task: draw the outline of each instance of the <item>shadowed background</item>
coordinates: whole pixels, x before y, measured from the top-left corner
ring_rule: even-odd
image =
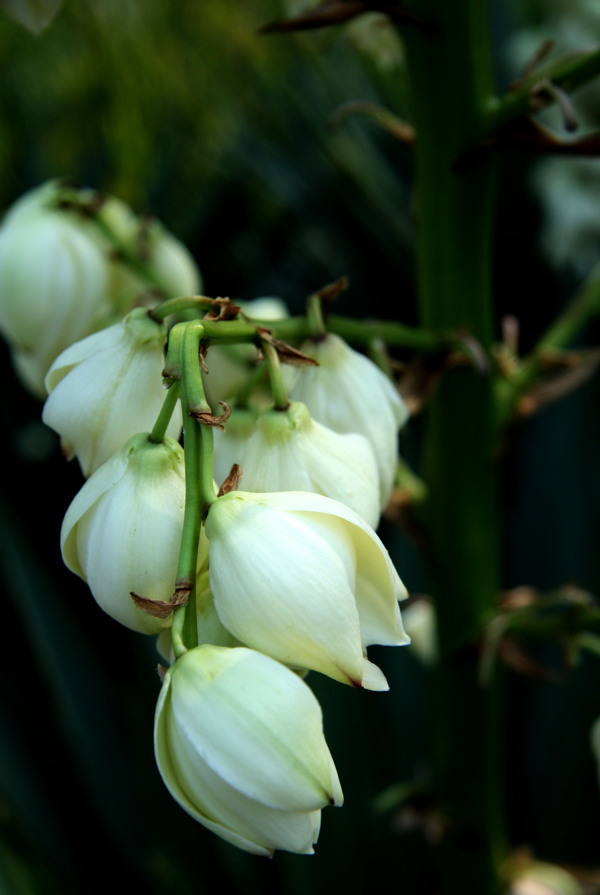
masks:
[[[307,294],[346,273],[351,288],[338,301],[335,312],[416,322],[412,265],[411,152],[368,119],[333,114],[348,100],[374,101],[407,115],[402,55],[375,56],[347,27],[297,36],[259,36],[258,27],[285,13],[276,1],[68,0],[46,31],[36,37],[0,10],[0,208],[46,179],[62,176],[117,196],[162,220],[192,251],[203,275],[205,294],[245,298],[276,294],[298,313]],[[217,840],[186,816],[164,789],[153,761],[152,716],[159,687],[153,642],[120,627],[100,611],[84,585],[62,566],[58,543],[61,518],[82,482],[78,466],[63,462],[56,436],[40,422],[40,404],[23,391],[11,371],[7,348],[2,344],[0,544],[4,655],[0,670],[0,891],[18,895],[109,891],[118,879],[134,893],[242,892],[326,893],[334,887],[357,893],[392,879],[407,893],[428,893],[427,856],[436,823],[426,812],[402,810],[389,787],[415,778],[427,781],[429,692],[426,672],[409,650],[372,649],[392,686],[389,694],[358,693],[313,673],[308,679],[323,705],[326,736],[340,774],[347,804],[325,812],[314,857],[277,854],[272,861],[250,857]],[[502,456],[506,588],[527,585],[548,589],[571,582],[597,595],[600,589],[600,474],[597,378],[519,428]],[[542,859],[599,865],[600,801],[587,731],[600,712],[599,659],[589,656],[567,675],[558,656],[548,649],[535,658],[560,673],[554,683],[511,674],[505,751],[512,781],[509,802],[514,845],[530,845]],[[496,297],[499,317],[512,313],[521,320],[522,348],[527,349],[576,285],[576,264],[556,270],[538,248],[544,208],[530,186],[531,161],[513,155],[504,159],[498,217]],[[386,520],[379,529],[410,591],[425,587],[417,552],[405,533]],[[501,82],[512,76],[505,46],[513,21],[500,3],[493,17]],[[401,451],[418,470],[420,420],[415,418],[401,436]],[[541,6],[531,5],[531,21],[543,19]],[[586,334],[587,345],[598,340],[597,325]]]

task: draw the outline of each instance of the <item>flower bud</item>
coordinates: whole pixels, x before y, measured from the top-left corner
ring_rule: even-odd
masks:
[[[398,603],[407,594],[381,541],[363,519],[343,504],[323,496],[303,492],[253,493],[233,491],[217,499],[210,508],[205,528],[209,541],[209,581],[220,620],[232,634],[247,645],[268,654],[289,666],[316,670],[342,682],[369,689],[388,689],[382,672],[365,658],[365,647],[371,644],[400,645],[410,641],[403,629]]]
[[[385,507],[391,494],[398,458],[398,431],[408,418],[408,410],[392,383],[370,359],[349,347],[342,339],[332,333],[319,341],[311,341],[304,344],[301,350],[318,361],[319,366],[299,369],[290,391],[290,399],[304,402],[315,420],[339,433],[356,433],[365,436],[371,445],[377,464],[379,476],[380,506]]]
[[[103,610],[130,629],[144,633],[156,633],[171,622],[172,617],[156,618],[137,608],[130,593],[152,600],[169,601],[175,585],[183,524],[185,497],[185,478],[183,448],[170,437],[159,443],[150,442],[147,434],[137,434],[87,480],[68,508],[61,528],[61,548],[64,561],[68,568],[87,582],[94,598]],[[206,561],[206,540],[201,543],[198,566]]]
[[[105,250],[93,231],[93,225],[77,213],[56,206],[57,184],[51,183],[30,192],[20,199],[7,214],[0,229],[0,331],[9,342],[17,358],[16,367],[26,386],[40,397],[45,396],[44,377],[52,362],[63,349],[95,330],[108,310],[107,295],[109,271]]]
[[[134,434],[152,429],[165,398],[162,376],[166,327],[152,320],[143,309],[135,309],[120,323],[94,334],[66,349],[54,362],[45,380],[49,396],[44,406],[42,417],[45,423],[59,433],[70,456],[76,456],[86,477],[96,470]],[[181,430],[181,410],[178,403],[166,433],[177,438]]]
[[[339,434],[313,420],[304,404],[293,401],[285,411],[270,409],[260,415],[253,433],[242,449],[239,461],[242,468],[242,484],[245,491],[257,492],[280,491],[306,491],[325,495],[344,503],[364,518],[374,528],[379,522],[379,493],[377,468],[370,444],[362,435]]]
[[[319,829],[321,808],[329,804],[341,805],[343,798],[335,767],[323,735],[321,709],[311,690],[298,676],[268,656],[243,648],[230,649],[204,645],[186,652],[166,672],[155,715],[155,754],[160,774],[173,797],[191,816],[217,835],[245,851],[269,856],[276,848],[298,853],[312,853]]]

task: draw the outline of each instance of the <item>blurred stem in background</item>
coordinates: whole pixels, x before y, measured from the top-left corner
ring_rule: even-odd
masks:
[[[501,798],[504,785],[495,718],[503,711],[499,688],[483,690],[479,681],[477,641],[486,620],[494,610],[500,588],[500,552],[496,471],[492,459],[495,431],[491,365],[485,371],[471,366],[448,372],[428,407],[424,444],[423,473],[429,492],[422,510],[438,624],[440,660],[437,673],[433,749],[437,785],[448,827],[441,850],[443,893],[475,892],[488,895],[500,890],[498,870],[506,846]],[[440,0],[418,4],[420,16],[437,26],[435,32],[406,27],[405,38],[416,142],[416,220],[418,296],[421,325],[435,329],[464,328],[478,342],[489,362],[494,333],[491,238],[495,211],[496,172],[489,160],[471,171],[456,172],[456,161],[480,129],[486,103],[494,93],[487,2],[460,0],[450,5]]]

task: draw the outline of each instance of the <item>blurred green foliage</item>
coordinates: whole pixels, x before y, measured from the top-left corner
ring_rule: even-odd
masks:
[[[138,210],[154,213],[192,250],[204,276],[206,294],[248,298],[277,293],[298,311],[306,294],[345,273],[351,286],[335,310],[359,316],[388,315],[413,323],[411,159],[408,151],[366,119],[348,118],[336,125],[332,114],[349,99],[378,102],[407,117],[406,83],[401,65],[385,70],[351,41],[345,28],[298,36],[259,36],[259,26],[285,13],[276,0],[65,0],[55,19],[39,37],[0,12],[0,206],[6,207],[28,188],[58,175],[119,196]],[[189,819],[167,795],[153,763],[152,722],[158,683],[153,643],[119,627],[99,611],[84,585],[61,565],[58,542],[61,518],[81,483],[78,469],[63,462],[57,442],[39,422],[40,406],[15,383],[3,345],[0,409],[4,474],[0,510],[0,577],[3,599],[3,661],[0,667],[0,894],[77,895],[127,887],[132,893],[325,893],[337,888],[356,893],[392,884],[408,893],[431,893],[423,816],[373,810],[375,796],[399,781],[427,777],[429,690],[425,672],[407,650],[372,652],[390,680],[390,694],[360,694],[311,674],[310,682],[324,706],[325,732],[345,787],[346,807],[325,811],[317,853],[311,858],[277,854],[272,862],[249,857],[215,839]],[[521,427],[503,456],[506,527],[505,585],[552,587],[571,581],[600,594],[600,461],[598,455],[598,385],[595,380],[568,400]],[[509,794],[514,845],[529,843],[544,858],[591,864],[599,860],[600,804],[586,730],[600,712],[599,661],[591,658],[553,684],[511,676],[506,758],[515,784]],[[497,312],[518,314],[526,349],[563,301],[573,282],[556,276],[537,249],[541,210],[527,187],[528,168],[521,158],[505,159],[498,217]],[[423,579],[415,547],[389,522],[381,531],[410,590],[422,590]],[[404,454],[418,466],[419,419],[401,440]],[[499,3],[495,33],[499,60],[509,18]],[[586,339],[598,340],[597,325]]]

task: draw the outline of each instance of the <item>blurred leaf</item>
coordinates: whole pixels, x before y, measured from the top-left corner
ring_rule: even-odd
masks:
[[[0,0],[0,5],[8,15],[35,35],[39,35],[52,21],[62,4],[63,0]]]

